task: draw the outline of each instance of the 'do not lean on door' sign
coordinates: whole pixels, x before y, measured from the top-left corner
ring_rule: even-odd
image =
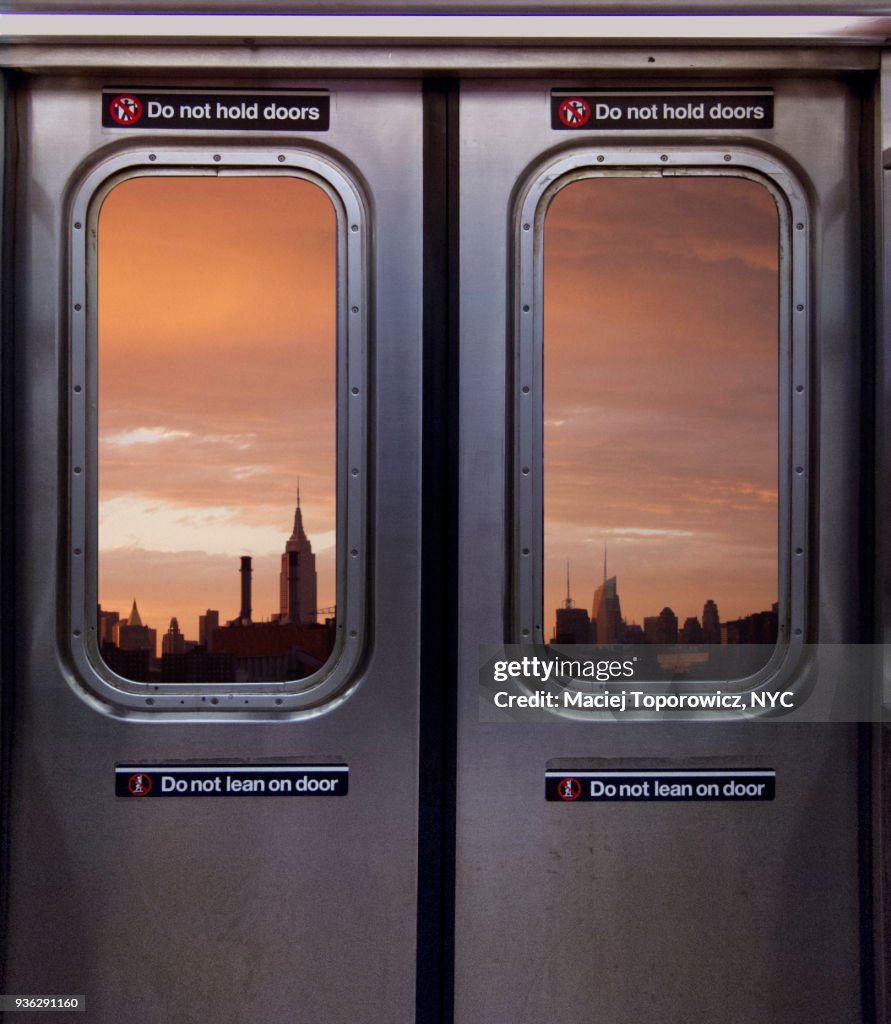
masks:
[[[545,797],[547,801],[568,803],[601,802],[708,802],[773,801],[776,793],[776,773],[774,769],[704,770],[687,769],[671,770],[631,770],[621,769],[593,770],[568,768],[546,770]]]
[[[102,124],[104,128],[134,130],[140,129],[280,132],[284,131],[319,132],[330,130],[330,95],[323,91],[297,91],[277,92],[255,91],[193,91],[130,89],[103,89],[102,96]]]
[[[672,130],[709,129],[769,129],[773,127],[774,97],[770,89],[653,91],[627,90],[603,91],[554,89],[550,98],[551,128],[558,131]]]
[[[300,764],[258,764],[236,765],[214,764],[118,764],[115,768],[115,793],[116,797],[144,799],[188,797],[347,796],[349,786],[349,766],[341,763],[324,765]]]

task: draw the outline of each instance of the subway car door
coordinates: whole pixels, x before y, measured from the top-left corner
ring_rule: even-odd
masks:
[[[625,1021],[643,1024],[871,1019],[869,870],[860,859],[868,839],[868,731],[850,723],[671,720],[631,701],[686,692],[682,685],[658,688],[631,660],[650,643],[687,642],[708,658],[718,644],[751,644],[764,655],[750,672],[725,677],[724,689],[743,698],[754,687],[793,692],[806,674],[810,647],[871,641],[873,580],[868,407],[871,341],[872,74],[849,52],[838,68],[793,73],[781,49],[763,65],[699,51],[695,79],[658,70],[680,63],[669,50],[606,70],[531,81],[466,81],[461,89],[460,546],[455,991],[456,1021]],[[549,687],[531,663],[555,637],[562,645],[597,640],[605,661]],[[627,700],[586,718],[582,698]]]
[[[10,85],[8,185],[14,185],[15,327],[11,373],[14,419],[5,458],[14,463],[14,545],[9,545],[15,676],[5,682],[9,713],[8,884],[5,992],[85,997],[87,1019],[99,1021],[393,1021],[413,1019],[415,1013],[420,559],[421,85],[411,82],[212,79],[180,63],[174,72],[18,76]]]

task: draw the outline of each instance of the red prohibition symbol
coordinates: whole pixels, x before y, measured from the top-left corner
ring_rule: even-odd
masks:
[[[137,97],[130,95],[120,95],[111,100],[109,108],[110,115],[114,121],[121,125],[130,125],[139,120],[143,112],[142,102]]]
[[[576,778],[568,777],[560,780],[557,788],[560,799],[567,801],[574,801],[581,795],[581,784]]]
[[[147,796],[150,792],[152,788],[152,781],[150,777],[144,774],[133,774],[128,781],[128,789],[133,796]]]
[[[560,119],[565,126],[576,128],[584,126],[590,118],[591,112],[589,104],[582,98],[575,97],[564,100],[560,105],[558,111]]]

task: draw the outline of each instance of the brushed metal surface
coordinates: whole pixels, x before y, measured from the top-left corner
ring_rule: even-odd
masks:
[[[547,642],[543,603],[544,551],[536,539],[544,536],[544,362],[547,346],[544,336],[544,226],[548,205],[561,187],[585,177],[655,173],[673,177],[731,175],[749,178],[772,192],[779,219],[778,410],[778,596],[779,640],[771,661],[747,682],[753,688],[766,679],[776,688],[781,670],[785,677],[792,673],[806,634],[805,595],[808,556],[809,436],[810,395],[808,281],[810,216],[803,187],[788,167],[761,152],[724,138],[705,150],[663,138],[658,147],[605,144],[589,137],[586,144],[549,157],[532,168],[520,189],[521,200],[511,217],[514,225],[513,251],[518,264],[512,290],[511,363],[516,369],[509,400],[515,431],[510,484],[514,513],[511,550],[513,614],[510,630],[512,642]],[[792,317],[792,305],[801,305],[803,314]],[[793,466],[805,467],[802,474],[794,473]]]
[[[408,76],[461,73],[492,77],[540,73],[543,52],[532,43],[522,46],[483,44],[477,46],[401,44],[397,47],[376,45],[366,40],[359,45],[283,43],[271,40],[259,46],[248,40],[233,40],[222,47],[185,42],[171,44],[141,39],[125,45],[116,40],[75,42],[66,38],[50,43],[0,41],[0,66],[56,74],[86,72],[139,74],[140,84],[149,84],[185,67],[214,84],[225,84],[225,73],[247,72],[265,81],[285,81],[298,67],[303,74]],[[548,64],[555,76],[577,76],[597,70],[618,78],[634,76],[635,84],[648,83],[669,71],[680,71],[695,76],[744,72],[793,71],[827,74],[840,71],[878,70],[881,50],[867,46],[732,46],[723,45],[658,48],[640,42],[609,46],[573,44],[549,47]]]
[[[420,530],[421,92],[415,81],[320,78],[333,67],[398,75],[473,68],[480,78],[463,82],[461,108],[461,300],[460,465],[455,1003],[457,1024],[589,1024],[591,1020],[660,1024],[850,1021],[860,1019],[858,861],[860,736],[855,726],[715,725],[480,725],[477,704],[478,645],[510,639],[508,486],[515,439],[507,425],[514,191],[542,158],[573,152],[576,140],[555,139],[546,118],[548,88],[583,81],[767,85],[777,90],[777,128],[736,141],[797,169],[812,213],[809,275],[811,387],[808,621],[812,640],[840,643],[861,636],[859,508],[859,409],[862,333],[862,223],[861,99],[841,71],[877,68],[876,49],[664,49],[654,63],[646,48],[427,47],[139,46],[16,46],[0,53],[4,66],[48,70],[47,77],[15,78],[18,140],[15,370],[17,526],[14,607],[4,618],[16,641],[15,672],[4,684],[3,700],[13,700],[5,990],[84,991],[91,1019],[101,1024],[264,1020],[277,1024],[400,1024],[415,1019]],[[315,144],[355,174],[370,198],[373,299],[368,509],[373,573],[365,580],[368,642],[347,699],[307,720],[169,722],[113,716],[80,698],[62,651],[71,598],[67,586],[66,203],[92,162],[121,148],[98,128],[100,87],[121,81],[230,84],[245,71],[267,84],[331,87],[339,105],[338,127]],[[701,758],[778,771],[777,801],[768,804],[561,806],[543,801],[544,767],[557,759],[606,759],[618,768],[642,759],[672,769]],[[337,801],[115,801],[112,774],[115,761],[266,759],[338,759],[350,764],[350,795]],[[707,151],[717,139],[690,134],[682,143]],[[499,81],[547,68],[555,77]]]
[[[135,40],[152,37],[169,41],[234,39],[264,42],[268,39],[359,42],[373,38],[393,40],[396,44],[411,40],[434,45],[457,39],[478,43],[494,39],[502,43],[591,41],[612,43],[638,40],[659,46],[684,42],[761,41],[792,43],[808,40],[859,45],[880,43],[887,37],[891,23],[886,9],[868,14],[861,12],[792,14],[762,9],[757,17],[737,10],[698,12],[680,10],[660,11],[555,10],[544,7],[531,14],[526,11],[479,11],[428,9],[422,13],[389,11],[372,8],[347,15],[316,10],[218,11],[210,15],[192,10],[168,11],[40,12],[13,12],[0,15],[4,35],[12,40],[62,42],[65,38]]]
[[[113,154],[97,161],[78,184],[64,224],[69,247],[69,307],[81,314],[70,313],[70,353],[66,389],[69,406],[69,456],[65,474],[70,481],[68,541],[69,616],[63,653],[73,662],[72,685],[83,685],[99,704],[134,718],[140,710],[150,719],[162,710],[183,718],[199,713],[196,721],[215,713],[250,718],[252,712],[281,711],[316,713],[356,684],[358,665],[367,642],[365,581],[370,571],[368,555],[368,467],[370,314],[369,283],[371,256],[368,202],[355,179],[335,162],[329,148],[301,144],[300,137],[258,148],[242,148],[220,138],[197,146],[191,129],[161,145],[146,146],[121,138]],[[97,294],[99,214],[102,202],[114,187],[132,177],[173,174],[290,175],[310,181],[326,192],[336,212],[337,286],[336,303],[337,455],[336,598],[338,634],[329,659],[320,670],[298,683],[169,684],[162,686],[125,680],[103,664],[93,623],[99,599],[97,562],[99,449],[97,411],[100,402],[97,353],[99,309]]]
[[[860,1019],[857,727],[841,726],[606,724],[481,725],[478,714],[479,643],[501,643],[510,632],[511,587],[506,499],[514,438],[508,428],[507,361],[512,344],[509,296],[517,269],[508,258],[516,190],[534,165],[588,144],[583,132],[566,141],[548,129],[548,80],[494,83],[476,80],[463,84],[461,107],[462,200],[461,421],[466,444],[461,457],[460,685],[457,799],[456,1022],[488,1020],[573,1024],[601,1020],[656,1024],[698,1024],[731,1018],[736,1024]],[[868,225],[860,223],[859,102],[843,81],[758,78],[776,90],[776,130],[739,133],[734,141],[786,161],[805,178],[812,212],[810,352],[816,421],[811,440],[810,551],[809,612],[814,639],[839,643],[857,637],[859,600],[857,494],[859,468],[860,244]],[[777,800],[760,806],[546,805],[541,781],[549,759],[608,758],[616,768],[645,757],[674,768],[695,757],[731,757],[737,764],[776,768]],[[597,141],[641,146],[661,137],[656,131]],[[675,142],[719,148],[725,136],[690,134]]]
[[[478,4],[467,0],[331,0],[254,0],[250,9],[258,13],[411,14],[478,12],[516,13],[526,11],[533,13],[636,14],[665,12],[665,6],[658,0],[482,0]],[[887,4],[882,0],[856,0],[842,4],[831,0],[741,0],[734,4],[734,12],[741,14],[817,14],[880,15],[887,12]],[[109,7],[100,0],[6,0],[5,9],[11,12],[39,13],[57,11],[69,13],[86,12],[106,13]],[[721,14],[727,11],[726,5],[714,0],[674,0],[671,10],[679,14]],[[115,9],[130,12],[177,12],[183,8],[179,0],[129,0]],[[197,12],[241,14],[246,10],[243,0],[192,0],[188,10]]]
[[[319,82],[336,96],[338,120],[317,147],[355,169],[372,202],[373,344],[368,376],[373,390],[369,494],[373,574],[364,579],[368,638],[347,699],[306,721],[275,717],[252,723],[134,721],[105,715],[69,686],[61,650],[66,605],[64,540],[70,495],[65,489],[68,334],[65,316],[66,197],[89,161],[132,144],[98,128],[101,79],[31,82],[17,94],[20,135],[16,372],[19,529],[16,548],[16,714],[12,731],[8,934],[5,991],[84,991],[91,1021],[221,1021],[325,1021],[331,1024],[412,1019],[415,991],[419,534],[420,270],[421,92],[416,84]],[[350,793],[340,800],[116,801],[111,783],[115,761],[337,759],[351,766]]]

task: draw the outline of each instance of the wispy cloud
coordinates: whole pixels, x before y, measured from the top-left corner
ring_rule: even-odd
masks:
[[[233,558],[235,553],[254,555],[268,555],[282,552],[292,524],[287,521],[256,526],[239,520],[240,509],[223,506],[187,506],[133,496],[120,496],[99,502],[99,543],[102,550],[125,548],[152,550],[170,553],[200,552]]]
[[[600,531],[608,536],[649,538],[694,537],[695,533],[689,530],[667,529],[624,527],[615,527]]]
[[[190,431],[168,429],[161,427],[138,427],[122,432],[106,436],[102,439],[105,443],[121,447],[128,447],[138,445],[155,445],[187,438],[192,436]]]

